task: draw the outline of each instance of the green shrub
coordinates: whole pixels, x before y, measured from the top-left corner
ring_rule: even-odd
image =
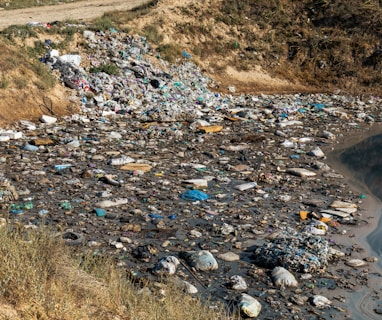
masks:
[[[95,73],[102,72],[106,73],[110,75],[117,75],[119,72],[118,68],[113,64],[106,64],[96,67],[91,67],[89,71],[91,73]]]

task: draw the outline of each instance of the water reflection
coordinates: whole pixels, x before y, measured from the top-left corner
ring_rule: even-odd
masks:
[[[354,177],[363,184],[367,186],[370,191],[382,201],[382,133],[368,138],[361,142],[347,149],[341,153],[339,158],[342,163],[351,170]],[[374,230],[366,239],[375,252],[382,256],[382,225],[380,220],[379,227]]]

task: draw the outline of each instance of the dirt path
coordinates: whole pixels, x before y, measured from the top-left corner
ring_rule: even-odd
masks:
[[[4,10],[0,11],[0,31],[11,25],[23,25],[32,22],[43,22],[62,21],[71,19],[75,20],[84,21],[96,18],[102,16],[104,13],[117,10],[130,10],[150,2],[150,0],[113,0],[109,1],[105,0],[86,0],[82,1],[52,6],[45,6],[13,10]]]

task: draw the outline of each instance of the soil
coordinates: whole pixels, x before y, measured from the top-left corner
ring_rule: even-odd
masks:
[[[150,2],[149,0],[134,0],[130,1],[116,0],[107,1],[101,0],[86,0],[51,6],[43,6],[23,9],[9,10],[4,10],[0,11],[0,31],[11,25],[24,25],[31,22],[50,23],[54,21],[77,20],[83,22],[88,22],[95,18],[100,17],[107,12],[119,10],[131,10],[134,8],[141,6]]]

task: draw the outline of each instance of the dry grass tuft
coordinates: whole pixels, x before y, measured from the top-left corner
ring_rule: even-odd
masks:
[[[224,311],[219,313],[211,310],[197,299],[182,293],[180,289],[170,284],[164,285],[166,295],[162,296],[151,287],[151,293],[139,293],[127,273],[116,268],[111,260],[90,254],[82,254],[75,257],[73,253],[59,238],[55,237],[47,230],[31,231],[2,228],[0,232],[0,254],[2,258],[0,265],[0,318],[7,318],[3,311],[13,315],[10,319],[103,319],[124,319],[145,320],[149,319],[168,320],[188,319],[192,320],[203,319],[225,319]],[[7,307],[2,309],[1,304]]]

